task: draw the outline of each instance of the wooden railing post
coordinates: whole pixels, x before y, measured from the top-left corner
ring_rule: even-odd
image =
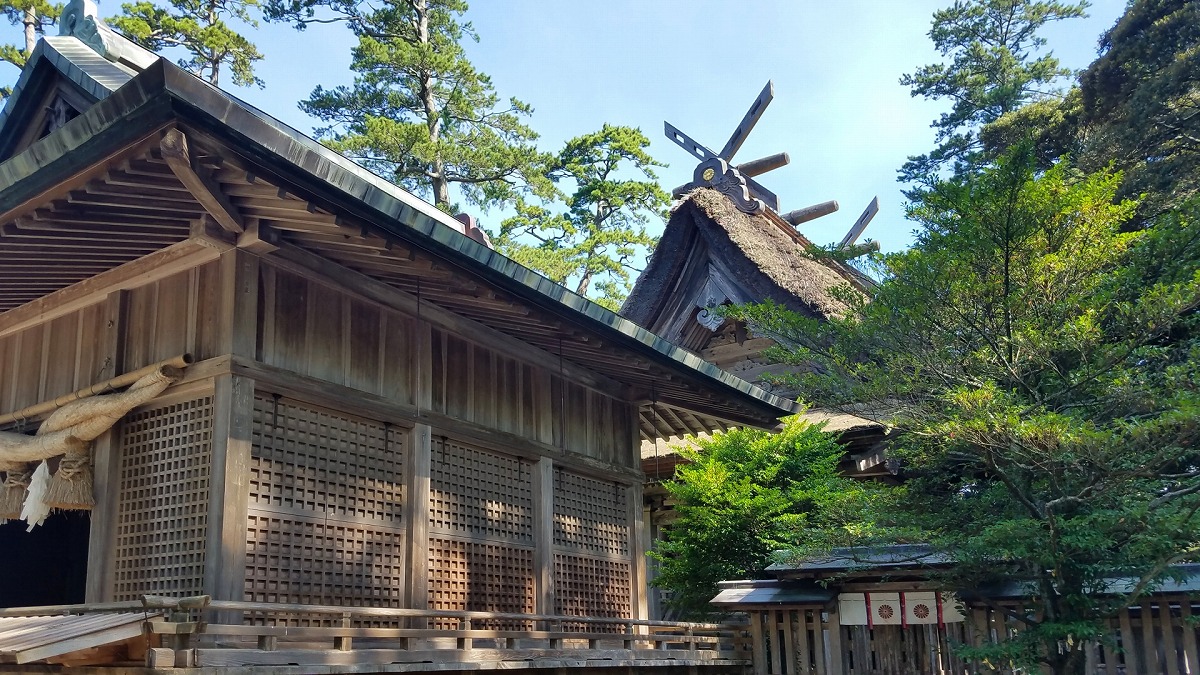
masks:
[[[472,638],[466,636],[457,638],[457,648],[460,650],[469,650],[473,648],[473,642]],[[464,618],[459,620],[459,631],[468,631],[472,630],[472,621],[468,618]]]
[[[351,651],[353,638],[348,636],[338,636],[335,640],[335,649],[342,651]],[[341,626],[344,628],[350,628],[352,625],[352,615],[348,612],[342,614]]]

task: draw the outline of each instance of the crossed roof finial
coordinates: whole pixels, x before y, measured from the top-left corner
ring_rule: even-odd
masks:
[[[739,150],[773,98],[773,82],[769,81],[760,93],[721,151],[716,153],[692,139],[669,123],[664,123],[666,136],[685,150],[702,161],[695,170],[692,182],[673,190],[673,196],[678,197],[691,190],[700,187],[711,187],[729,196],[742,212],[754,214],[762,213],[767,207],[778,212],[779,206],[778,196],[751,178],[788,164],[790,160],[787,153],[779,153],[739,165],[731,165],[734,154]]]

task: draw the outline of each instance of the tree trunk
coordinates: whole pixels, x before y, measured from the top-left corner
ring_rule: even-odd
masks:
[[[30,56],[35,48],[37,38],[36,31],[39,22],[36,10],[32,7],[25,10],[23,25],[24,23],[25,52],[26,56]]]
[[[1049,660],[1048,664],[1053,675],[1091,675],[1086,673],[1086,650],[1081,648],[1083,646],[1076,644],[1075,648],[1065,654],[1057,654],[1057,645],[1047,645],[1056,650],[1050,653],[1056,657]]]
[[[587,292],[593,275],[589,272],[585,272],[582,277],[575,291],[578,295],[586,297]]]
[[[421,81],[420,94],[430,141],[436,144],[440,136],[441,112],[434,94],[434,85],[431,74],[427,71],[423,71]],[[427,174],[430,179],[435,206],[448,206],[450,202],[449,191],[449,183],[445,175],[445,166],[439,154],[433,161],[431,169]],[[417,16],[417,39],[420,44],[429,44],[429,8],[426,0],[415,0],[412,5]]]
[[[219,76],[221,61],[221,56],[216,48],[212,48],[209,59],[211,74],[209,81],[213,86],[219,86]],[[207,27],[215,26],[219,20],[216,2],[210,2],[208,6],[207,21]]]

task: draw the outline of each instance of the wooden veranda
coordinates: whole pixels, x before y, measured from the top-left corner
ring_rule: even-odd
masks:
[[[217,601],[206,596],[178,599],[146,596],[137,601],[0,610],[0,672],[22,672],[70,667],[73,673],[89,672],[78,668],[90,666],[103,673],[199,673],[215,668],[264,673],[365,672],[444,672],[490,670],[586,669],[607,672],[637,672],[742,673],[750,667],[750,644],[743,626],[574,616]],[[134,623],[141,612],[141,630],[134,636],[110,631]],[[45,621],[63,617],[73,620],[56,626]],[[111,641],[95,635],[102,629]],[[97,618],[86,624],[80,617]]]

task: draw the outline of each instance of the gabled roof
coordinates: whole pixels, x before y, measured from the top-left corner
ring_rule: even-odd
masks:
[[[0,313],[0,333],[22,310],[13,309],[147,253],[192,241],[194,215],[204,210],[161,160],[158,141],[165,130],[176,127],[197,145],[196,155],[208,157],[216,186],[244,213],[277,223],[281,255],[307,260],[314,254],[355,272],[364,280],[422,298],[494,331],[531,346],[546,357],[587,374],[593,385],[641,402],[643,436],[657,435],[653,423],[669,413],[680,434],[736,425],[773,426],[778,417],[796,411],[796,405],[737,378],[465,236],[462,223],[282,123],[158,58],[80,115],[0,164]],[[77,59],[51,60],[45,47],[39,62],[65,69],[80,68],[80,79],[105,89],[119,84],[109,65]],[[30,265],[27,253],[5,254],[7,240],[36,248],[46,243],[57,247],[38,274],[28,278],[3,270]],[[0,138],[13,134],[21,112],[15,100],[7,109]],[[75,261],[82,245],[91,257]],[[103,72],[115,78],[103,84]]]
[[[9,159],[16,151],[32,118],[40,112],[39,105],[57,85],[72,88],[81,104],[90,105],[105,98],[159,58],[155,55],[122,38],[100,23],[96,29],[114,49],[109,59],[78,38],[70,35],[45,37],[38,42],[0,114],[0,160]]]
[[[842,313],[846,305],[829,291],[836,286],[862,287],[857,276],[834,261],[815,259],[810,252],[812,244],[791,226],[769,210],[758,216],[740,212],[728,198],[713,189],[699,189],[685,196],[673,211],[657,247],[622,309],[620,314],[671,339],[678,339],[676,326],[707,299],[699,295],[714,292],[734,304],[772,300],[787,308],[813,316],[827,317]]]

